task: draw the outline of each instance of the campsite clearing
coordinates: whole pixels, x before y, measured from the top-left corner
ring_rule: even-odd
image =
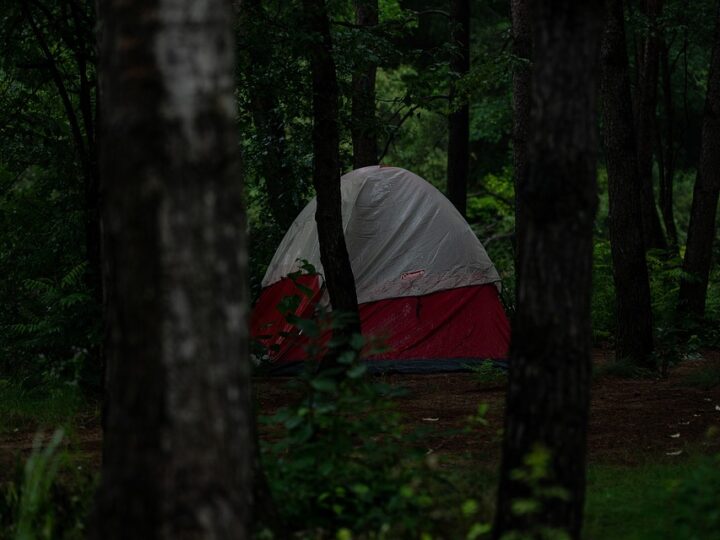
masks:
[[[709,453],[720,449],[720,440],[707,437],[708,431],[720,424],[720,351],[705,351],[701,359],[687,360],[671,370],[668,378],[620,378],[608,375],[597,376],[594,382],[589,435],[589,457],[591,464],[636,465],[652,460],[684,461],[692,453]],[[423,440],[426,448],[441,455],[462,457],[470,453],[491,465],[499,459],[504,395],[503,380],[486,380],[474,373],[439,373],[420,375],[386,375],[385,382],[407,388],[407,395],[397,399],[397,407],[404,417],[407,428],[431,427],[434,434]],[[57,416],[33,417],[31,410],[21,413],[19,404],[0,401],[0,418],[4,419],[0,431],[0,482],[7,481],[12,475],[19,456],[27,456],[31,450],[35,433],[42,429],[47,433],[62,421]],[[98,470],[101,458],[102,440],[99,407],[93,404],[81,407],[69,428],[71,449],[89,470]],[[264,378],[255,380],[255,391],[262,414],[269,414],[292,401],[292,394],[287,391],[288,378]],[[482,402],[488,404],[488,425],[465,434],[461,430]],[[602,371],[612,353],[595,349],[596,371]]]

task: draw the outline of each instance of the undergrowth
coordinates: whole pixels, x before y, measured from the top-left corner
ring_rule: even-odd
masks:
[[[272,435],[272,441],[263,444],[263,463],[282,523],[264,523],[259,536],[263,538],[282,538],[292,535],[309,539],[393,539],[397,538],[448,539],[481,539],[489,532],[487,505],[479,500],[492,484],[467,485],[457,481],[461,476],[450,474],[443,467],[441,458],[429,450],[423,440],[429,433],[408,432],[392,401],[401,391],[367,375],[365,365],[360,361],[368,346],[360,335],[332,339],[326,345],[321,338],[325,333],[322,322],[296,319],[292,323],[303,327],[304,333],[313,338],[307,350],[311,358],[335,358],[335,365],[319,370],[317,362],[307,360],[305,372],[292,383],[292,392],[299,397],[294,405],[283,408],[272,416],[261,418]],[[475,420],[470,429],[482,426],[484,422]]]
[[[34,385],[25,380],[9,379],[0,379],[0,434],[17,431],[25,431],[45,427],[53,428],[62,425],[67,429],[71,427],[81,409],[89,409],[93,410],[94,404],[88,402],[76,384],[68,383],[47,383]]]
[[[31,455],[23,465],[18,464],[13,478],[0,487],[0,540],[79,540],[86,537],[86,524],[95,488],[95,477],[80,465],[77,457],[64,447],[64,431],[59,429],[48,439],[40,433],[36,434]]]

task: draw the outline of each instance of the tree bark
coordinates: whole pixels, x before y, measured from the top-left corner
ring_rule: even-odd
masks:
[[[646,0],[645,11],[649,21],[648,33],[640,48],[638,86],[636,100],[637,105],[636,112],[637,160],[641,186],[641,205],[643,224],[643,231],[646,249],[657,248],[666,249],[667,243],[661,225],[655,202],[653,183],[653,153],[655,120],[657,101],[659,50],[659,41],[657,33],[657,20],[662,11],[661,0]]]
[[[590,303],[593,223],[597,206],[595,113],[599,39],[602,20],[602,1],[555,0],[536,3],[534,12],[531,126],[528,148],[528,173],[519,188],[522,217],[518,234],[522,268],[510,357],[510,371],[498,503],[493,536],[497,539],[510,532],[537,538],[549,528],[566,532],[571,538],[580,538],[584,500],[586,437],[590,388],[591,360]],[[529,455],[544,449],[548,460],[542,478],[535,481],[519,479],[514,470],[523,469]],[[540,506],[535,513],[514,513],[513,504],[524,498],[533,498]],[[553,486],[562,489],[566,497],[543,496],[536,488]]]
[[[358,306],[354,278],[348,255],[343,228],[341,206],[338,105],[338,89],[335,64],[332,54],[332,43],[329,28],[329,21],[324,0],[302,0],[309,30],[314,37],[309,45],[312,75],[313,129],[313,180],[317,196],[316,221],[325,282],[333,310],[355,314],[356,323],[348,331],[359,331]]]
[[[448,119],[448,161],[447,166],[448,198],[463,216],[466,216],[468,175],[469,167],[469,106],[465,97],[458,98],[456,84],[452,83],[450,89],[450,106],[452,110]],[[470,65],[470,0],[451,0],[451,11],[452,39],[459,49],[453,56],[450,63],[450,68],[459,78],[468,74]]]
[[[275,82],[268,77],[267,69],[272,63],[272,53],[264,33],[268,30],[257,21],[261,19],[263,9],[260,0],[241,0],[238,7],[243,39],[247,49],[247,77],[249,88],[251,112],[254,126],[262,143],[262,154],[260,160],[261,174],[263,178],[268,198],[268,206],[275,222],[284,230],[288,229],[302,208],[301,201],[293,198],[292,189],[295,179],[287,157],[285,123],[281,110]]]
[[[602,89],[604,137],[608,174],[609,202],[609,224],[617,309],[616,344],[616,358],[629,359],[638,365],[648,366],[651,361],[650,354],[653,348],[652,317],[649,282],[642,230],[642,217],[640,209],[640,184],[638,173],[631,101],[630,80],[622,0],[606,0],[606,22],[601,51],[602,68]]]
[[[354,169],[378,164],[376,105],[376,94],[375,90],[377,66],[373,63],[366,60],[359,63],[360,64],[353,74],[352,84],[351,132],[353,148],[353,165]],[[372,27],[377,25],[379,21],[378,0],[355,0],[356,24],[362,27]]]
[[[712,263],[712,248],[717,236],[716,217],[720,187],[720,96],[720,7],[716,16],[716,27],[708,79],[707,92],[703,117],[700,159],[694,190],[683,269],[688,277],[680,281],[679,304],[680,312],[700,318],[704,315],[709,276]]]
[[[669,245],[677,255],[678,249],[678,240],[677,229],[674,217],[673,200],[674,177],[675,171],[675,144],[674,129],[675,113],[672,92],[672,77],[667,43],[663,40],[661,44],[660,56],[662,89],[663,89],[663,107],[665,115],[665,136],[659,147],[659,152],[662,152],[663,160],[662,174],[660,176],[659,202],[667,239]]]
[[[106,540],[132,538],[155,539],[248,538],[252,456],[247,325],[247,254],[233,91],[234,54],[231,3],[221,0],[104,0],[98,3],[102,22],[100,71],[102,108],[101,164],[104,183],[105,264],[110,274],[107,307],[107,399],[102,478],[91,537]]]
[[[530,133],[531,75],[532,49],[532,33],[529,0],[512,0],[511,5],[512,29],[512,50],[515,60],[513,71],[513,130],[512,135],[515,196],[515,230],[520,229],[520,222],[524,213],[519,209],[522,201],[518,195],[520,186],[524,185],[528,169],[528,153],[527,146]],[[517,236],[515,236],[514,246],[515,250],[515,266],[516,292],[519,287],[521,277],[519,272],[521,265],[520,258],[522,254],[517,248]]]

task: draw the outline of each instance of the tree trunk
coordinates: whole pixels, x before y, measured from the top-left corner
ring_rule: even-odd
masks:
[[[348,331],[359,331],[358,306],[354,279],[345,241],[342,219],[341,206],[338,107],[338,88],[327,12],[324,0],[302,0],[309,30],[315,37],[309,45],[311,61],[314,123],[313,128],[313,180],[317,196],[316,218],[321,258],[325,281],[333,310],[355,314],[356,322]]]
[[[649,21],[650,27],[640,49],[641,56],[638,58],[639,74],[636,102],[636,112],[637,161],[641,185],[641,205],[643,224],[643,231],[646,249],[657,248],[667,248],[667,243],[661,225],[655,202],[653,183],[653,150],[654,140],[653,131],[655,124],[657,97],[659,50],[659,40],[657,34],[657,20],[661,12],[661,0],[646,0],[646,15]]]
[[[351,131],[353,148],[353,165],[354,169],[378,164],[376,106],[375,102],[376,98],[375,90],[377,66],[373,63],[364,61],[358,67],[353,74],[352,83]],[[356,24],[363,27],[372,27],[377,25],[379,20],[378,0],[355,0]]]
[[[275,82],[268,77],[267,67],[272,64],[272,52],[263,33],[268,30],[257,21],[262,19],[262,6],[260,0],[242,0],[239,4],[239,15],[243,39],[247,49],[247,79],[249,86],[251,112],[254,126],[261,141],[263,150],[260,160],[261,174],[263,178],[268,198],[268,206],[275,222],[284,230],[288,229],[302,208],[301,201],[293,199],[292,190],[295,179],[287,157],[285,127]]]
[[[512,50],[515,60],[513,71],[513,131],[512,135],[515,196],[515,230],[519,230],[523,212],[519,210],[522,201],[519,195],[519,186],[524,185],[528,169],[527,147],[529,135],[531,92],[532,30],[529,0],[512,0],[511,4],[512,26]],[[519,257],[523,254],[517,249],[517,235],[515,235],[514,245],[515,251],[515,275],[517,291],[521,277],[519,271],[521,265]]]
[[[507,533],[527,534],[536,539],[549,528],[561,531],[576,539],[580,537],[584,499],[586,438],[589,402],[591,363],[590,299],[592,259],[592,232],[597,205],[595,111],[599,39],[602,20],[602,1],[557,0],[536,3],[534,13],[531,126],[528,148],[528,173],[519,188],[521,218],[518,237],[522,268],[510,357],[510,370],[498,506],[493,534],[497,540]],[[547,458],[542,479],[520,478],[515,471],[524,468],[531,455]],[[532,497],[540,506],[536,512],[524,513],[513,511],[515,502]],[[565,497],[544,495],[540,489],[552,486],[563,490]]]
[[[720,187],[720,116],[720,9],[716,19],[716,26],[710,66],[702,128],[702,136],[699,166],[693,194],[693,199],[683,269],[688,278],[681,280],[679,296],[679,306],[682,312],[697,317],[704,316],[708,282],[712,260],[712,248],[717,235],[716,217]]]
[[[638,365],[649,365],[653,345],[651,304],[648,273],[642,231],[642,217],[640,207],[640,192],[631,101],[630,80],[622,0],[606,0],[606,22],[601,51],[602,69],[602,86],[604,138],[608,173],[610,235],[617,308],[616,345],[616,358],[629,359]]]
[[[106,540],[126,538],[151,539],[248,538],[252,453],[246,316],[247,306],[245,223],[233,91],[234,51],[230,3],[222,0],[177,0],[173,2],[104,0],[98,4],[102,22],[100,71],[103,126],[101,160],[104,189],[105,263],[110,272],[107,308],[107,411],[103,453],[103,469],[92,536]]]
[[[659,204],[669,245],[677,255],[678,249],[678,242],[677,229],[674,218],[673,199],[674,175],[675,171],[674,106],[672,95],[672,83],[668,44],[663,40],[661,44],[660,58],[663,94],[663,107],[665,114],[665,132],[664,143],[660,145],[659,150],[663,156],[663,169],[660,179]]]
[[[447,168],[448,196],[450,200],[462,215],[466,216],[468,175],[469,165],[469,106],[465,97],[458,99],[456,84],[452,83],[450,89],[450,106],[452,110],[449,116],[448,123],[449,134],[448,141],[448,159]],[[451,36],[458,49],[451,59],[450,68],[458,77],[463,77],[468,73],[470,65],[470,0],[452,0],[450,21],[453,28]]]

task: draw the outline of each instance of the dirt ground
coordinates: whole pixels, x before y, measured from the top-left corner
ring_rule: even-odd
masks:
[[[720,366],[720,351],[705,352],[702,359],[684,361],[665,378],[627,379],[608,376],[597,377],[593,385],[588,445],[590,461],[628,465],[664,456],[682,456],[689,451],[715,451],[720,449],[717,439],[707,439],[708,430],[713,426],[720,427],[720,384],[709,390],[687,385],[686,377],[713,364]],[[481,382],[471,373],[385,376],[385,382],[408,389],[406,395],[396,400],[409,428],[433,426],[438,433],[426,441],[428,450],[446,453],[458,453],[470,450],[494,462],[500,455],[500,432],[503,423],[505,390],[503,385]],[[256,389],[261,411],[268,413],[290,402],[285,382],[274,378],[256,381]],[[486,417],[490,425],[467,433],[461,432],[482,402],[489,406]],[[596,368],[606,363],[612,352],[597,350],[593,354]]]
[[[670,372],[667,378],[626,379],[608,376],[597,377],[593,385],[589,441],[589,461],[596,463],[621,464],[631,465],[652,459],[680,459],[690,451],[720,451],[718,439],[708,439],[707,432],[714,426],[720,427],[720,384],[709,390],[686,384],[687,377],[712,365],[720,366],[720,351],[705,352],[702,359],[686,360]],[[435,434],[424,441],[430,451],[458,454],[471,450],[493,463],[500,455],[500,431],[502,427],[504,392],[503,384],[482,382],[472,373],[423,375],[384,375],[385,382],[407,388],[406,395],[396,400],[409,428],[433,426]],[[102,434],[97,416],[79,419],[69,441],[84,455],[88,469],[99,469],[102,444]],[[20,459],[30,452],[35,431],[25,430],[0,435],[0,481],[8,479]],[[261,413],[268,414],[292,401],[287,389],[287,379],[267,378],[254,381]],[[488,426],[469,433],[461,431],[480,403],[488,404]],[[596,366],[602,366],[612,353],[599,350],[594,353]]]

